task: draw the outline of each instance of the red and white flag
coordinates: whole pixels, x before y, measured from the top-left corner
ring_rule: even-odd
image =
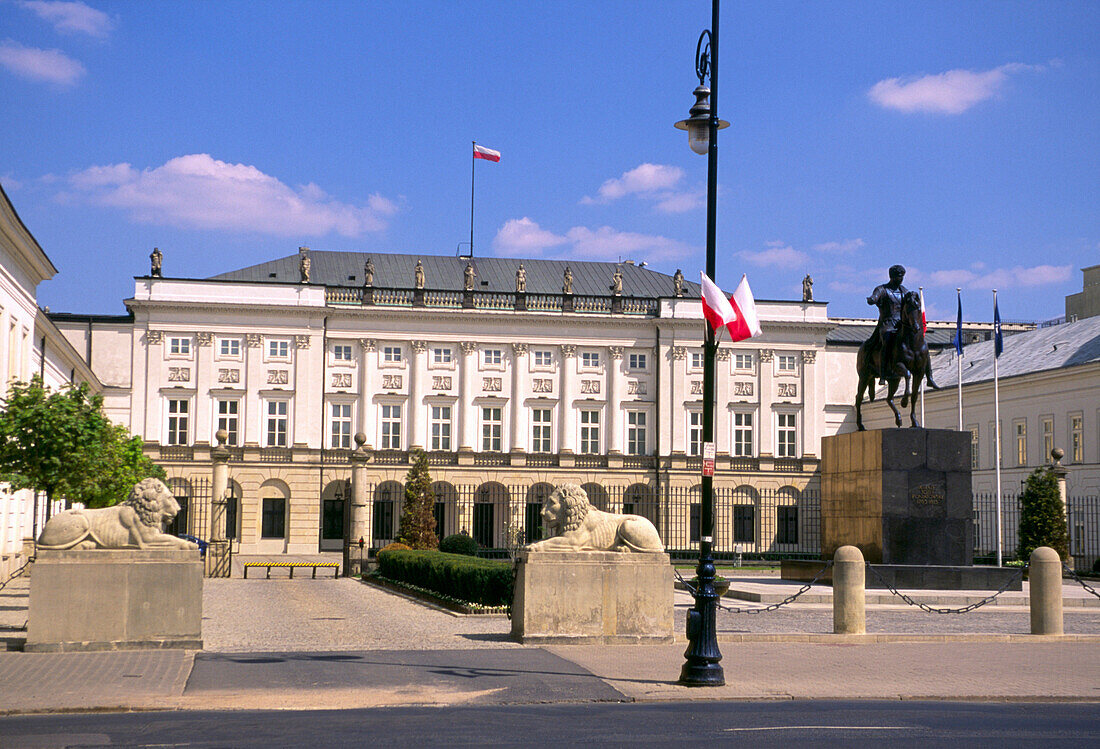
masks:
[[[927,333],[927,328],[926,313],[922,286],[919,290],[920,309],[922,325],[922,333]]]
[[[760,335],[762,331],[756,311],[754,299],[747,280],[747,275],[743,277],[733,296],[727,299],[725,295],[704,272],[701,271],[703,312],[706,319],[717,334],[722,326],[728,330],[733,342],[743,340]]]
[[[483,147],[475,143],[473,146],[473,158],[488,160],[492,162],[499,162],[501,158],[501,153],[498,151]]]

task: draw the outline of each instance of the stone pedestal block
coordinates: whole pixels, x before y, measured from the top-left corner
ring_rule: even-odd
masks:
[[[866,431],[830,436],[822,439],[822,497],[821,501],[822,555],[830,559],[838,548],[848,544],[859,548],[869,563],[895,565],[939,565],[970,566],[973,558],[970,435],[964,432],[912,428]]]
[[[176,648],[201,649],[203,566],[198,550],[82,550],[78,551],[40,551],[32,570],[30,590],[27,651],[46,652],[151,648]]]
[[[673,642],[673,572],[668,555],[663,553],[575,552],[528,551],[518,559],[512,615],[512,636],[522,643],[597,643],[616,644]]]

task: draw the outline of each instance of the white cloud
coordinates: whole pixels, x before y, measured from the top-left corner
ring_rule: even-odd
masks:
[[[19,76],[34,81],[42,81],[67,86],[73,85],[86,72],[84,67],[80,62],[69,57],[59,50],[55,49],[47,50],[24,46],[10,39],[0,42],[0,65]]]
[[[917,271],[915,277],[924,285],[930,287],[966,288],[987,290],[995,288],[1002,289],[1030,287],[1067,282],[1072,274],[1072,265],[1057,266],[1047,265],[1039,265],[1030,267],[1019,266],[978,272],[966,269],[952,269],[935,271],[924,273]]]
[[[809,256],[781,241],[766,242],[766,249],[757,252],[749,251],[741,251],[736,254],[752,265],[764,267],[769,266],[797,266],[806,264],[809,260]]]
[[[581,226],[571,228],[563,236],[544,229],[528,217],[507,221],[498,232],[493,242],[494,250],[500,255],[542,255],[548,250],[555,248],[554,256],[586,260],[616,260],[627,257],[648,262],[685,256],[691,252],[691,248],[685,244],[661,236],[624,232],[605,226],[594,229]]]
[[[838,253],[847,254],[855,252],[863,247],[866,243],[860,238],[837,241],[832,241],[818,244],[813,246],[813,250],[829,253]]]
[[[683,180],[684,172],[679,167],[648,163],[644,163],[635,168],[623,173],[620,177],[607,180],[599,188],[596,197],[586,196],[581,199],[581,204],[590,205],[600,205],[609,203],[627,196],[632,196],[653,202],[656,210],[663,213],[680,213],[699,208],[703,203],[703,194],[700,190],[685,191],[673,189]]]
[[[701,190],[692,192],[674,192],[662,193],[656,200],[654,208],[661,213],[684,213],[704,206],[705,191]]]
[[[868,92],[868,96],[880,106],[905,112],[920,111],[947,114],[960,114],[975,105],[996,95],[1012,73],[1045,70],[1044,66],[1035,66],[1018,63],[1011,63],[985,71],[974,71],[957,69],[931,75],[891,78],[877,82]]]
[[[331,233],[352,237],[386,229],[386,219],[399,210],[393,202],[379,195],[372,195],[365,207],[335,201],[314,183],[292,188],[252,166],[219,161],[206,154],[192,154],[171,159],[162,166],[139,171],[127,163],[91,167],[70,177],[70,185],[92,203],[126,210],[134,221],[193,229],[213,229],[297,237],[325,235]]]
[[[53,25],[59,33],[81,33],[100,38],[105,38],[113,28],[114,23],[106,13],[91,7],[82,2],[74,2],[58,0],[23,0],[19,4]]]

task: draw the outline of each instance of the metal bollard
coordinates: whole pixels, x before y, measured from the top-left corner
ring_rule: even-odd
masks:
[[[1028,571],[1030,594],[1031,633],[1035,635],[1063,635],[1062,562],[1056,551],[1049,547],[1038,547],[1031,553]]]
[[[838,548],[834,556],[833,575],[833,609],[835,634],[866,634],[865,599],[865,562],[862,553],[857,547],[849,545]]]

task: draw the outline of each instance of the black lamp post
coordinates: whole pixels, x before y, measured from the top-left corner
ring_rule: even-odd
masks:
[[[687,635],[689,643],[678,683],[687,686],[721,686],[725,683],[716,631],[716,612],[719,597],[714,589],[715,571],[713,554],[714,500],[712,481],[714,465],[714,424],[716,395],[715,378],[716,339],[709,325],[705,323],[703,405],[703,461],[700,552],[694,606],[687,616]],[[730,124],[717,118],[718,80],[717,70],[718,52],[719,0],[712,0],[711,28],[702,32],[697,45],[696,71],[700,83],[694,92],[696,99],[688,119],[676,123],[675,127],[688,131],[689,145],[694,152],[708,155],[706,274],[715,280],[716,248],[717,132]],[[710,88],[703,85],[709,75]]]

